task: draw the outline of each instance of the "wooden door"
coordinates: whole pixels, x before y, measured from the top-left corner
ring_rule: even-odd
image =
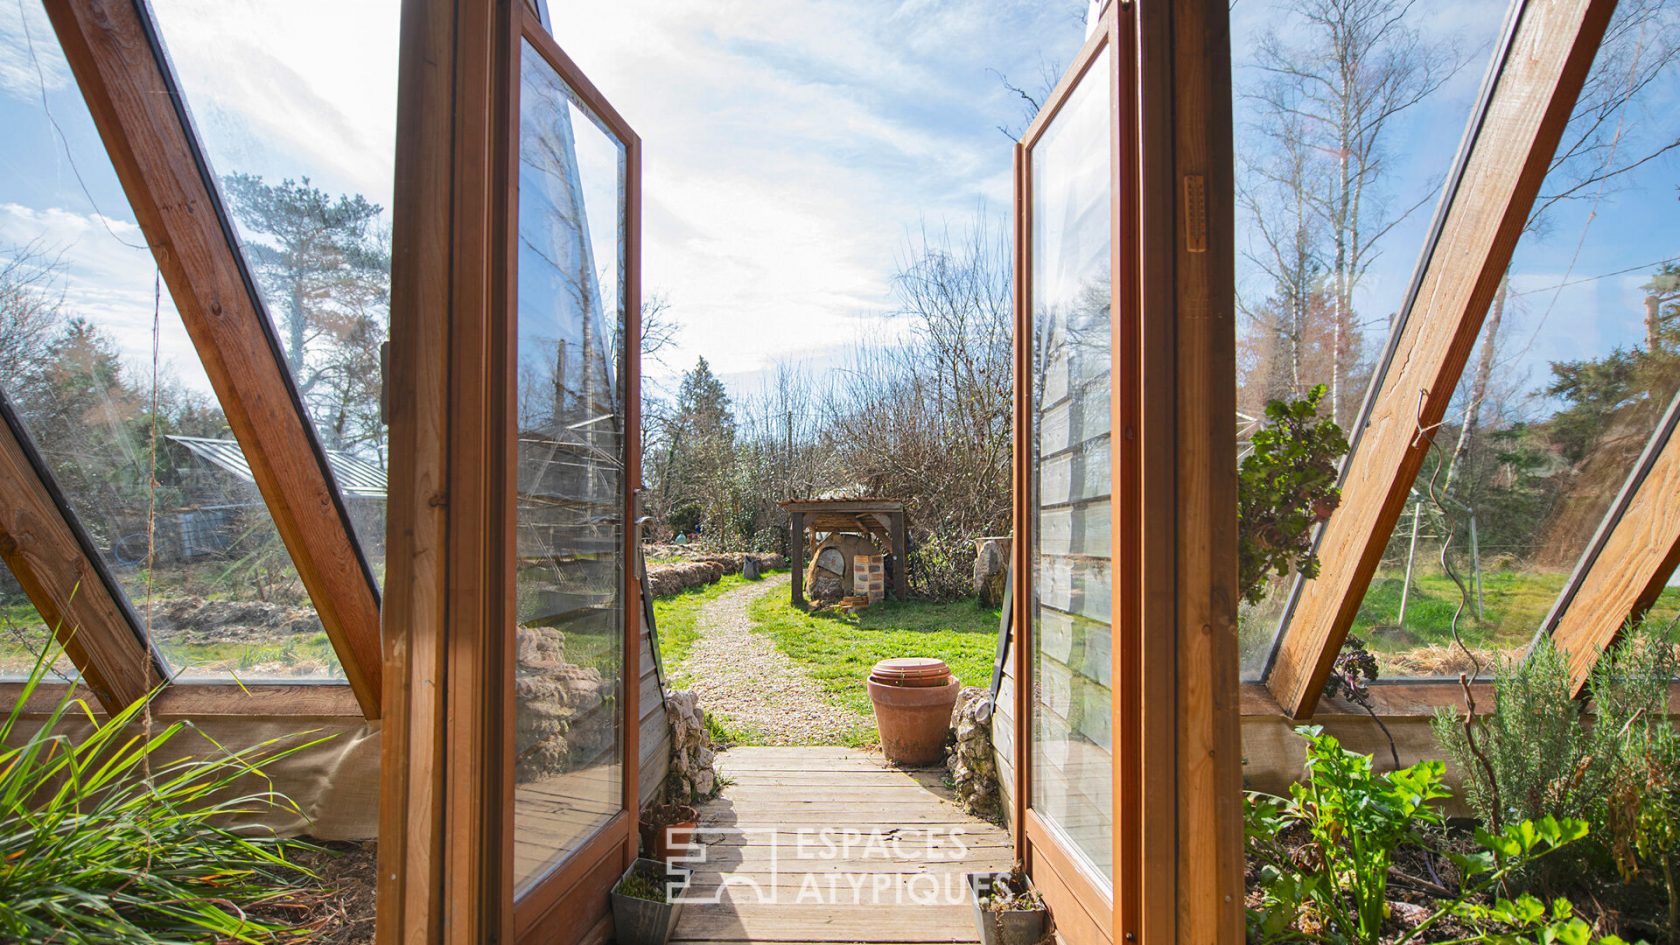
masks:
[[[405,7],[401,72],[390,373],[392,492],[384,632],[388,678],[383,756],[379,939],[382,943],[604,942],[611,933],[607,890],[635,856],[641,613],[632,574],[634,498],[639,478],[639,139],[555,42],[537,9],[520,0],[481,4],[420,0]]]
[[[1055,912],[1058,929],[1070,943],[1237,942],[1242,934],[1240,815],[1235,629],[1235,405],[1227,15],[1221,0],[1110,0],[1076,59],[1016,148],[1016,508],[1015,666],[1015,832],[1023,861]]]

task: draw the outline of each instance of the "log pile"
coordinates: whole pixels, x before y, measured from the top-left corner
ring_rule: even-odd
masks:
[[[669,596],[688,589],[714,583],[727,574],[740,573],[747,558],[752,558],[762,570],[785,568],[785,558],[778,554],[750,554],[738,553],[699,554],[681,561],[666,563],[649,563],[648,568],[649,583],[654,598]]]
[[[948,753],[947,764],[958,802],[965,811],[995,822],[1001,815],[1001,801],[991,728],[993,705],[989,690],[981,687],[963,687],[953,708],[951,724],[955,734],[955,741]]]

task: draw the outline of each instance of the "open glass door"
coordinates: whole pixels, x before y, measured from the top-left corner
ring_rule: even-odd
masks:
[[[635,139],[557,48],[533,12],[526,10],[519,51],[517,173],[512,384],[516,483],[515,566],[516,614],[512,733],[513,885],[517,914],[534,919],[567,890],[566,864],[625,846],[625,838],[609,829],[632,804],[634,716],[626,716],[639,676],[626,653],[636,653],[628,590],[631,438],[628,434],[629,250],[627,215],[630,151]]]
[[[1013,826],[1022,861],[1055,915],[1058,932],[1071,945],[1236,942],[1242,937],[1239,738],[1236,723],[1236,508],[1234,303],[1227,7],[1224,0],[1107,0],[1084,47],[1016,149],[1016,447],[1014,664],[1031,684],[1015,686],[1012,731],[1016,754]]]
[[[443,943],[604,941],[611,935],[608,890],[636,854],[638,727],[644,655],[636,581],[631,579],[638,456],[639,139],[552,38],[539,10],[524,0],[479,4],[418,0],[405,6],[395,223],[389,407],[393,471],[384,634],[389,685],[382,748],[380,941]]]
[[[1117,278],[1120,145],[1116,120],[1121,100],[1115,10],[1108,10],[1077,61],[1022,139],[1018,151],[1019,335],[1024,351],[1024,518],[1018,539],[1026,544],[1020,637],[1031,684],[1019,693],[1028,731],[1021,832],[1035,880],[1057,908],[1058,923],[1111,940],[1115,849],[1115,626],[1118,463],[1112,428],[1118,390],[1123,280]]]

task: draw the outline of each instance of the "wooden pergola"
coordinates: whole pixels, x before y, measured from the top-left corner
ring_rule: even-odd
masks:
[[[860,499],[856,500],[788,500],[779,505],[790,514],[790,556],[792,568],[792,599],[795,606],[804,606],[804,573],[808,543],[807,533],[845,533],[865,535],[883,542],[894,559],[893,580],[894,596],[903,600],[908,594],[907,560],[908,554],[904,501],[894,499]]]

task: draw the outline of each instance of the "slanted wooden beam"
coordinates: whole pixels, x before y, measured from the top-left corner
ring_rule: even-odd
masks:
[[[381,669],[378,595],[327,465],[281,357],[280,348],[212,182],[212,174],[185,119],[180,90],[165,67],[143,5],[124,0],[47,3],[47,11],[129,201],[280,534],[368,719],[379,717]]]
[[[1586,684],[1601,653],[1613,643],[1629,618],[1638,617],[1653,605],[1680,562],[1680,435],[1680,398],[1675,397],[1632,473],[1539,633],[1549,633],[1566,658],[1574,691],[1578,694]]]
[[[99,564],[94,551],[64,513],[44,468],[9,406],[0,395],[0,555],[82,675],[82,679],[108,714],[117,712],[146,695],[162,678],[149,651],[143,646],[120,593]]]
[[[1520,0],[1459,162],[1386,355],[1378,386],[1367,402],[1342,477],[1343,501],[1321,531],[1316,548],[1322,569],[1315,581],[1297,582],[1285,618],[1284,631],[1266,681],[1282,707],[1296,719],[1310,716],[1428,451],[1427,434],[1440,424],[1518,240],[1616,4],[1612,0]]]

